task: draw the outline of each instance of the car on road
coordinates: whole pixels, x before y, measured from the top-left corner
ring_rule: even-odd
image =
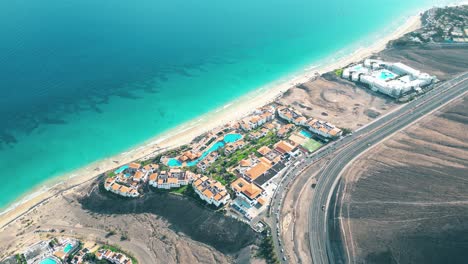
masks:
[[[325,205],[322,205],[321,207],[322,211],[325,211]]]

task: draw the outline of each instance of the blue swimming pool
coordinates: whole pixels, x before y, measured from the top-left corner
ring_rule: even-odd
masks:
[[[396,77],[394,76],[396,75],[391,72],[387,71],[384,71],[380,72],[380,74],[379,78],[381,79],[384,80],[390,79]]]
[[[47,259],[41,260],[40,264],[57,264],[57,263],[54,259],[50,258],[45,258]]]
[[[69,243],[64,247],[64,250],[62,250],[66,253],[70,252],[70,251],[73,247],[73,245]]]
[[[312,138],[312,134],[308,131],[304,130],[302,130],[301,129],[300,134],[308,138]]]
[[[240,207],[243,208],[241,207],[248,209],[252,207],[248,202],[243,199],[239,198],[237,199],[235,199],[235,203]]]
[[[170,158],[167,163],[168,166],[173,167],[181,166],[183,164],[180,161],[174,158]]]
[[[129,167],[128,165],[125,165],[121,167],[116,170],[115,171],[116,174],[120,174],[121,173]]]
[[[235,142],[241,139],[242,137],[242,135],[241,134],[233,133],[232,134],[228,134],[224,136],[223,141],[226,143],[230,143]]]
[[[197,159],[186,163],[186,166],[195,166],[198,162],[202,160],[208,155],[212,152],[216,151],[220,148],[225,147],[223,146],[227,143],[232,143],[237,141],[241,139],[243,135],[235,133],[231,133],[233,134],[229,134],[225,135],[222,141],[219,141],[214,144],[208,149],[202,153],[202,155]],[[175,167],[182,166],[182,163],[178,160],[174,158],[172,158],[168,160],[167,165],[171,167]]]
[[[363,66],[359,64],[360,65],[355,65],[353,68],[354,70],[359,71],[363,69]]]

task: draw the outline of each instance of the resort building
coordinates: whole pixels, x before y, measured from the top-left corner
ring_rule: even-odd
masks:
[[[126,168],[127,173],[129,173],[133,174],[138,170],[141,168],[141,164],[133,162],[129,164],[127,170]]]
[[[295,126],[292,124],[285,124],[287,125],[280,126],[282,127],[278,130],[277,135],[280,137],[285,137]]]
[[[274,145],[274,149],[280,153],[283,154],[290,154],[296,150],[297,149],[297,145],[294,145],[286,141],[282,140],[283,141],[280,141],[275,144]]]
[[[132,264],[132,260],[127,256],[121,253],[110,251],[112,250],[104,249],[100,249],[96,254],[96,258],[99,260],[103,260],[103,259],[115,264]]]
[[[259,162],[245,171],[244,176],[251,181],[255,181],[256,179],[264,174],[272,167],[270,163],[271,162],[265,162],[261,160],[259,160]]]
[[[212,204],[218,207],[225,204],[230,200],[230,196],[226,189],[224,185],[217,181],[202,175],[197,175],[195,179],[193,180],[192,185],[195,191],[200,198],[205,201],[209,204]]]
[[[299,112],[293,109],[292,109],[285,106],[278,108],[278,116],[287,121],[296,125],[305,125],[305,123],[307,119]]]
[[[275,108],[272,106],[265,106],[254,111],[253,115],[248,116],[239,121],[239,126],[245,131],[249,131],[257,128],[270,121],[274,119],[274,114]]]
[[[270,152],[271,150],[270,148],[266,146],[263,146],[256,151],[263,156]]]
[[[70,256],[72,256],[80,250],[80,241],[72,238],[60,237],[56,237],[49,240],[44,240],[29,246],[23,251],[11,256],[4,259],[0,260],[0,263],[4,264],[13,263],[69,263]]]
[[[237,167],[237,171],[242,175],[244,175],[245,171],[246,171],[255,163],[254,159],[254,157],[256,161],[256,157],[255,156],[253,157],[249,157],[240,161],[238,166]]]
[[[333,138],[338,137],[342,135],[342,130],[338,128],[332,124],[324,121],[312,118],[308,120],[307,121],[305,126],[312,132],[326,138]]]
[[[104,183],[104,186],[106,190],[125,197],[138,197],[139,193],[135,186],[126,186],[122,184],[120,184],[116,181],[116,177],[108,177]]]
[[[149,176],[149,184],[155,188],[166,189],[177,188],[182,186],[187,185],[192,181],[195,176],[195,174],[189,171],[184,171],[178,168],[173,168],[168,171],[162,171],[158,173],[154,173]]]
[[[267,132],[266,134],[265,131],[257,131],[249,133],[248,137],[251,139],[256,140],[261,138],[265,136],[266,136]]]
[[[197,164],[197,167],[201,169],[203,171],[205,171],[210,165],[216,161],[219,156],[218,152],[214,151],[209,154],[202,160]]]
[[[395,63],[386,62],[381,60],[370,59],[366,59],[364,63],[353,65],[343,70],[342,78],[352,80],[350,81],[366,84],[371,89],[395,98],[398,98],[407,93],[413,91],[420,92],[421,88],[427,86],[436,81],[436,77],[422,72],[404,64],[399,62]]]
[[[198,159],[201,155],[202,154],[201,152],[197,152],[192,150],[189,150],[184,152],[177,158],[182,164],[183,162],[192,161]]]
[[[140,183],[138,182],[146,181],[146,175],[148,174],[141,171],[136,171],[132,178],[133,180],[134,181]]]
[[[257,150],[257,152],[264,157],[259,158],[265,162],[268,161],[267,163],[273,165],[274,165],[281,161],[281,153],[280,153],[277,151],[269,148],[269,147],[264,146]]]
[[[268,130],[268,131],[272,131],[276,129],[277,128],[276,124],[274,124],[271,122],[269,123],[264,124],[264,126],[262,126]]]
[[[141,170],[146,173],[151,173],[158,170],[159,169],[159,165],[158,164],[150,163],[152,164],[148,164],[144,166]]]
[[[238,150],[239,149],[243,148],[245,146],[245,142],[244,140],[240,140],[232,143],[229,143],[226,145],[224,150],[225,154],[231,154]]]
[[[231,187],[235,192],[237,196],[243,196],[249,203],[252,207],[258,203],[258,198],[262,195],[263,191],[263,189],[254,183],[251,183],[242,178],[239,178],[232,183],[231,182]]]

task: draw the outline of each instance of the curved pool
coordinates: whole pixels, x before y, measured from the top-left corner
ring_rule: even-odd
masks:
[[[241,139],[243,135],[236,133],[232,133],[224,136],[222,141],[219,141],[212,145],[209,149],[202,153],[202,155],[197,159],[186,163],[186,166],[196,166],[199,161],[203,160],[206,156],[222,147],[227,143],[232,143],[237,141]],[[175,158],[170,158],[167,162],[167,166],[174,167],[179,167],[183,165],[180,161]]]

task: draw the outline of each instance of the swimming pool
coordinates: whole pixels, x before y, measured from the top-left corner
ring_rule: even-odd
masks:
[[[46,258],[46,259],[41,260],[40,264],[57,264],[57,263],[54,259],[50,258]]]
[[[360,64],[356,65],[351,69],[358,71],[361,71],[363,68],[364,67]]]
[[[237,141],[241,139],[243,135],[235,133],[231,133],[224,136],[223,140],[217,142],[207,150],[203,152],[201,156],[197,159],[186,163],[186,166],[195,166],[199,161],[203,160],[206,156],[222,147],[227,143],[232,143]],[[167,162],[167,166],[174,167],[182,166],[182,163],[178,160],[174,158],[170,158]]]
[[[64,250],[62,250],[66,253],[68,253],[73,247],[73,245],[69,243],[64,247]]]
[[[302,130],[301,129],[300,134],[308,138],[312,138],[312,134],[308,131],[304,130]]]
[[[174,158],[170,158],[167,162],[167,166],[174,167],[180,166],[183,164],[180,161]]]
[[[385,71],[381,71],[379,77],[379,78],[383,80],[387,80],[395,77],[395,74],[391,73],[393,72]]]
[[[232,134],[228,134],[224,136],[223,141],[226,143],[230,143],[235,142],[242,138],[242,135],[240,134],[234,133],[230,133]]]
[[[116,174],[120,174],[121,173],[129,167],[128,165],[125,165],[121,167],[116,170],[115,171]]]

